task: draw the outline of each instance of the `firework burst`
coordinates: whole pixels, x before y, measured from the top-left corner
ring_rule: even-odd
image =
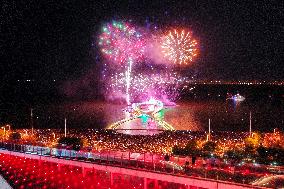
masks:
[[[180,32],[176,31],[178,30],[173,30],[168,33],[168,35],[164,36],[162,40],[162,46],[161,44],[162,51],[165,57],[166,58],[175,64],[181,64],[179,65],[187,64],[193,61],[194,57],[197,56],[197,40],[193,39],[190,33],[183,30]]]
[[[114,21],[105,25],[102,29],[102,33],[99,38],[99,44],[103,53],[111,60],[114,62],[123,63],[127,63],[124,82],[125,84],[125,89],[126,97],[127,104],[130,104],[130,95],[131,81],[132,73],[131,75],[133,63],[138,61],[142,59],[144,54],[144,50],[145,44],[141,34],[134,27],[127,23],[123,22],[118,22]]]
[[[131,98],[135,101],[141,101],[149,99],[151,97],[165,101],[175,101],[179,99],[181,92],[188,87],[188,83],[189,79],[188,77],[183,77],[176,73],[170,73],[154,74],[156,73],[149,74],[138,73],[133,75],[131,79],[131,87],[130,91]],[[110,99],[115,99],[118,97],[114,97],[118,94],[123,94],[125,82],[125,73],[113,73],[109,78],[108,83],[106,83],[106,91],[105,95]]]
[[[103,54],[109,59],[117,63],[127,63],[130,57],[134,61],[138,61],[143,59],[145,43],[141,33],[136,30],[136,28],[125,22],[112,21],[113,22],[106,24],[102,27],[102,32],[99,38],[99,45]]]

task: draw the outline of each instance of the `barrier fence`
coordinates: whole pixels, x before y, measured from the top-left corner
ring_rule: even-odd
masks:
[[[28,145],[0,142],[0,148],[12,151],[43,156],[47,156],[51,157],[77,161],[82,161],[92,163],[103,164],[127,168],[148,170],[158,172],[162,172],[184,176],[191,176],[221,180],[239,183],[249,183],[256,179],[270,173],[269,170],[266,166],[252,167],[238,167],[214,162],[214,164],[210,163],[204,163],[204,159],[198,158],[193,166],[189,161],[189,157],[171,156],[165,156],[160,154],[146,153],[138,153],[126,151],[79,151],[68,149],[53,148],[47,147]],[[280,167],[277,171],[283,171]]]

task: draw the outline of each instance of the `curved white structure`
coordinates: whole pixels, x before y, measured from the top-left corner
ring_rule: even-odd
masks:
[[[128,114],[129,112],[129,117],[111,124],[108,128],[109,129],[117,129],[124,124],[128,122],[133,121],[137,119],[141,119],[142,123],[141,124],[146,131],[147,129],[147,125],[149,122],[153,123],[157,126],[157,130],[159,128],[165,130],[174,130],[173,126],[172,126],[164,120],[163,116],[163,112],[164,106],[162,102],[158,100],[151,98],[150,100],[145,102],[139,103],[133,103],[130,108],[127,109]]]

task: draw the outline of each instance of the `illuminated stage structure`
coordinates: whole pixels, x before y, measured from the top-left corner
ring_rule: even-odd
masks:
[[[128,134],[156,134],[160,132],[162,131],[160,130],[174,130],[174,127],[165,121],[164,120],[165,108],[163,102],[160,101],[152,98],[150,100],[145,102],[139,103],[134,103],[130,106],[129,106],[124,110],[125,112],[126,118],[111,124],[108,128],[109,129],[115,129],[119,130],[123,133]],[[137,131],[138,132],[133,132],[133,131]]]

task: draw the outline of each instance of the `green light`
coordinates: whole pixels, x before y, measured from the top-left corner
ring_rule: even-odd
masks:
[[[105,27],[103,27],[103,32],[107,32],[109,30]]]
[[[146,123],[148,120],[149,116],[145,114],[143,114],[138,118],[141,118],[142,123]]]

